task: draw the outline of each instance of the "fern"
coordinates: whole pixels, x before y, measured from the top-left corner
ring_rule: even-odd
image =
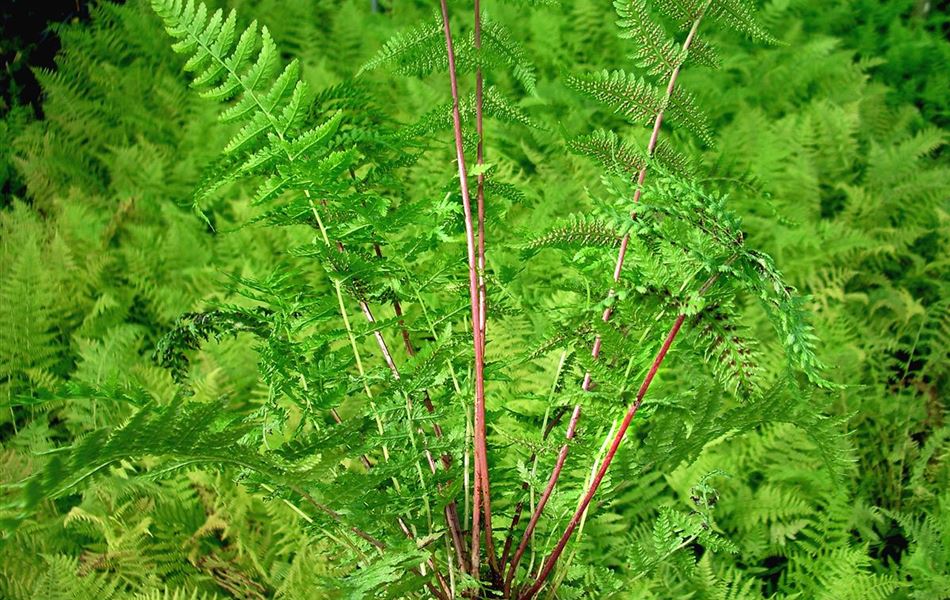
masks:
[[[261,1],[250,7],[268,27],[186,1],[153,4],[98,5],[89,20],[53,28],[64,44],[55,71],[39,70],[44,118],[13,108],[0,132],[7,142],[0,270],[0,479],[0,596],[13,598],[422,597],[939,597],[947,583],[940,545],[948,474],[942,392],[946,382],[945,163],[938,67],[946,52],[934,11],[908,3],[831,5],[725,1],[617,0],[612,8],[581,0],[560,11],[535,2],[480,6],[469,16],[407,5],[394,12],[367,2]],[[727,29],[773,46],[763,49],[712,30]],[[159,22],[170,32],[181,62],[170,56]]]

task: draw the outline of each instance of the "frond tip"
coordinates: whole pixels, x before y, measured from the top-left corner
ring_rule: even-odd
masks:
[[[663,30],[651,17],[645,0],[614,0],[614,7],[618,17],[617,25],[621,30],[619,37],[633,40],[637,48],[632,57],[638,65],[652,75],[671,72],[684,61],[686,54],[674,41],[668,38]]]
[[[173,46],[174,52],[190,55],[184,69],[194,74],[192,85],[203,97],[231,105],[220,114],[221,121],[243,123],[242,128],[226,143],[225,152],[229,154],[254,150],[262,145],[269,133],[282,140],[300,124],[310,97],[307,85],[299,79],[299,62],[293,61],[281,70],[278,49],[266,27],[259,30],[255,21],[236,38],[236,13],[232,10],[225,19],[220,9],[209,16],[204,4],[195,4],[194,0],[152,0],[152,7],[164,22],[167,33],[178,41]]]

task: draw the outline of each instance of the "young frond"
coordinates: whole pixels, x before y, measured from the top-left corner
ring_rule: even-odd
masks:
[[[250,332],[258,336],[266,336],[270,329],[268,318],[271,312],[263,308],[255,310],[242,309],[237,307],[227,307],[204,313],[186,313],[179,318],[173,330],[161,338],[156,346],[155,359],[162,366],[171,370],[174,377],[180,380],[186,375],[188,364],[186,353],[199,347],[202,342],[212,338],[219,340],[228,335],[236,335],[243,332]]]

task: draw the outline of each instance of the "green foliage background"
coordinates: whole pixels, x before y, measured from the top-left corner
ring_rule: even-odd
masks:
[[[908,0],[774,0],[761,4],[760,20],[779,42],[766,47],[727,33],[714,34],[723,63],[719,70],[684,69],[683,80],[710,118],[710,144],[676,135],[678,145],[740,217],[749,244],[772,255],[789,282],[807,296],[820,359],[839,388],[786,402],[736,435],[720,435],[686,453],[674,441],[708,425],[710,383],[669,374],[657,401],[643,405],[647,425],[611,475],[611,502],[591,517],[557,598],[950,598],[950,425],[946,424],[950,331],[947,125],[950,118],[950,53],[945,12]],[[237,282],[268,281],[288,267],[287,249],[310,243],[313,233],[290,227],[240,227],[254,216],[253,188],[235,184],[201,202],[202,216],[192,209],[192,193],[233,132],[215,122],[215,107],[192,93],[158,17],[142,2],[94,8],[90,22],[59,27],[63,47],[54,71],[36,73],[44,92],[42,119],[23,106],[8,106],[0,131],[4,195],[0,223],[0,464],[5,528],[0,543],[0,598],[258,598],[415,597],[408,553],[374,565],[355,578],[353,564],[338,562],[339,533],[248,472],[266,469],[238,451],[248,431],[223,427],[221,415],[258,415],[274,400],[275,386],[258,375],[260,354],[279,351],[243,333],[203,343],[178,370],[156,363],[155,350],[183,313],[250,303]],[[588,0],[567,0],[543,11],[512,3],[485,7],[522,42],[536,69],[536,91],[510,77],[497,83],[533,121],[557,125],[557,131],[494,122],[488,131],[488,160],[527,196],[509,201],[504,219],[489,220],[490,244],[512,244],[497,251],[496,271],[515,270],[530,229],[554,227],[602,192],[595,166],[567,152],[559,139],[618,121],[565,87],[560,74],[625,67],[630,60],[609,5]],[[248,0],[223,3],[266,25],[284,54],[300,59],[302,78],[318,90],[350,79],[392,35],[432,13],[432,5],[382,2],[386,12],[372,14],[369,2],[326,0]],[[494,464],[526,470],[525,455],[503,449],[529,436],[525,421],[539,416],[539,399],[521,390],[549,388],[555,355],[543,370],[531,364],[507,373],[511,387],[495,380],[489,408],[498,419]],[[404,78],[376,71],[362,75],[390,119],[411,123],[448,98],[445,77]],[[565,301],[563,289],[588,258],[544,254],[503,292],[554,315]],[[104,431],[119,431],[133,414],[144,415],[130,431],[153,433],[171,448],[162,457],[111,455]],[[764,311],[739,305],[762,351],[761,380],[780,388],[784,362]],[[720,550],[669,542],[682,519],[713,507]],[[544,330],[546,318],[502,314],[489,353],[517,352],[520,334]],[[442,188],[447,180],[423,175],[451,164],[450,137],[440,133],[442,146],[414,165],[411,195]],[[56,462],[73,445],[108,459],[94,479]],[[23,503],[38,472],[65,491],[75,477],[80,489]],[[219,457],[220,468],[197,468],[174,460],[186,440],[190,449]],[[292,436],[286,423],[262,419],[261,443],[279,446]],[[437,211],[432,209],[433,239],[454,235],[458,220]],[[314,284],[334,307],[331,280],[313,269]],[[555,512],[570,508],[577,496],[566,492],[552,500]],[[370,330],[361,328],[359,346],[371,355]],[[283,471],[268,473],[274,482],[294,478]],[[189,435],[177,440],[176,421]],[[344,417],[359,409],[342,403]],[[597,447],[577,451],[589,459]]]

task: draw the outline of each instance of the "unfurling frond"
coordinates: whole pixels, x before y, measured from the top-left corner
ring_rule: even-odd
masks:
[[[175,328],[160,339],[155,350],[155,359],[162,366],[171,370],[176,379],[182,379],[187,368],[186,352],[198,348],[202,342],[212,338],[219,340],[228,335],[236,335],[243,332],[250,332],[261,337],[268,334],[270,327],[268,320],[269,312],[265,309],[249,310],[236,307],[229,307],[202,313],[187,313],[178,318]]]

